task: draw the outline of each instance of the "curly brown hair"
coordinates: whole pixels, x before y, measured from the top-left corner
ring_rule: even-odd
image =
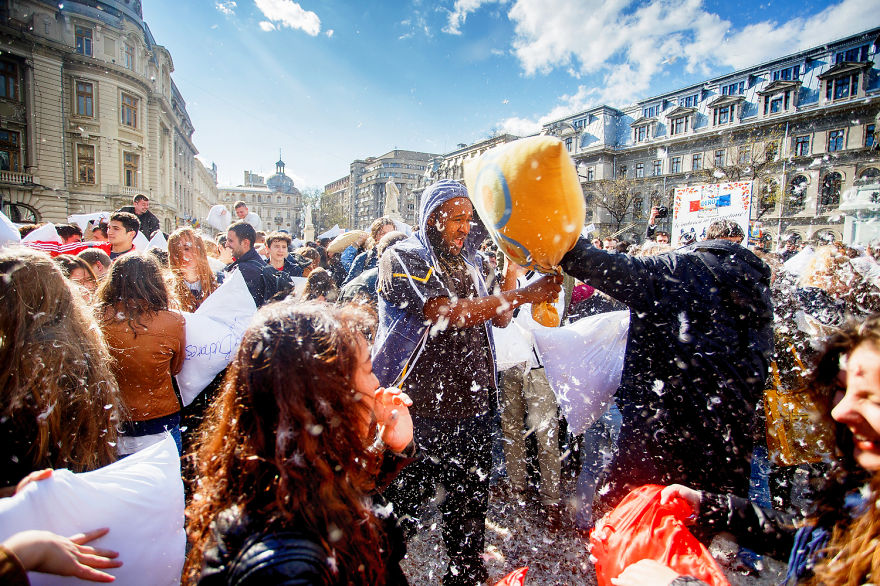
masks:
[[[110,368],[110,355],[94,319],[79,295],[75,294],[56,263],[44,253],[23,248],[0,251],[0,358],[0,427],[4,428],[3,436],[28,447],[27,454],[20,454],[18,471],[26,473],[43,468],[68,468],[75,472],[90,471],[116,461],[115,441],[122,410],[119,390]],[[5,462],[2,477],[7,479],[16,474],[12,462]]]
[[[832,537],[825,550],[826,560],[817,567],[812,584],[842,584],[853,585],[865,583],[872,574],[875,579],[880,575],[880,550],[876,547],[880,532],[880,513],[874,503],[880,494],[880,475],[876,474],[872,477],[856,463],[853,454],[853,435],[845,425],[836,424],[838,459],[829,475],[832,481],[816,505],[815,522],[826,527],[833,527]],[[869,343],[880,349],[880,314],[875,313],[863,320],[850,321],[826,340],[822,353],[818,357],[808,380],[808,389],[828,414],[835,403],[835,395],[847,391],[840,377],[843,360],[862,344]],[[844,502],[847,494],[869,479],[871,484],[870,503],[863,514],[854,520],[847,514]]]
[[[293,526],[302,528],[326,549],[328,558],[334,558],[339,583],[380,584],[385,570],[380,551],[386,542],[379,523],[364,501],[378,467],[378,456],[354,430],[362,428],[363,414],[352,388],[352,379],[373,322],[368,314],[353,307],[338,307],[322,302],[296,302],[291,300],[264,306],[244,335],[237,354],[225,378],[221,393],[211,408],[202,427],[194,462],[198,471],[198,487],[187,510],[189,539],[192,546],[184,571],[184,579],[197,582],[206,550],[213,546],[212,524],[222,512],[234,509],[244,518],[259,520],[254,532]]]
[[[843,586],[860,586],[864,584],[875,583],[880,573],[880,550],[877,546],[880,541],[880,511],[876,503],[880,493],[880,472],[872,476],[870,483],[870,494],[864,512],[851,522],[838,524],[834,529],[829,545],[825,550],[827,558],[816,567],[811,583],[818,585],[833,584]]]

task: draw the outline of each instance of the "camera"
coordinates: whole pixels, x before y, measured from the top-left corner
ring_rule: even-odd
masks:
[[[665,218],[668,216],[668,208],[665,206],[659,206],[657,209],[656,219],[660,219]]]

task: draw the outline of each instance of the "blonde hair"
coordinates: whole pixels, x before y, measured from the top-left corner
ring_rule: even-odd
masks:
[[[841,296],[856,284],[859,276],[852,265],[849,256],[838,246],[832,244],[818,247],[813,257],[806,266],[799,283],[800,287],[813,287],[821,289],[835,296]]]

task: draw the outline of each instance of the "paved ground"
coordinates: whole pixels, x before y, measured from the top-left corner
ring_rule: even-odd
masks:
[[[580,585],[595,586],[596,582],[585,539],[571,527],[555,533],[548,530],[536,509],[524,503],[509,503],[500,487],[494,485],[486,528],[486,563],[490,577],[489,584],[493,584],[510,572],[522,566],[529,566],[526,584],[532,586]],[[402,565],[412,585],[439,585],[447,563],[440,536],[439,515],[435,508],[429,506],[426,511],[423,529],[408,544],[409,555]],[[716,539],[710,549],[725,569],[732,586],[761,586],[779,583],[785,566],[775,560],[763,559],[761,575],[748,575],[742,570],[733,569],[736,546],[722,539]]]

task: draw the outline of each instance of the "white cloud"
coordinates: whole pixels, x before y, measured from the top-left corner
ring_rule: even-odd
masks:
[[[467,16],[471,13],[476,11],[485,4],[496,3],[504,4],[508,0],[455,0],[452,11],[449,12],[447,26],[443,28],[443,32],[454,35],[461,35],[461,26],[466,22]]]
[[[233,0],[217,0],[215,3],[215,8],[224,15],[231,16],[235,15],[235,10],[237,3]]]
[[[677,71],[681,59],[686,72],[710,76],[734,68],[742,68],[827,42],[880,24],[880,0],[842,0],[816,14],[779,24],[771,21],[757,22],[735,30],[731,23],[705,8],[702,0],[652,0],[636,3],[632,0],[516,0],[507,15],[516,28],[512,49],[526,75],[546,74],[558,68],[578,79],[590,75],[593,90],[580,86],[573,96],[561,96],[554,110],[534,121],[512,118],[500,123],[505,129],[526,128],[603,103],[619,107],[646,96],[662,75]]]
[[[260,28],[264,31],[268,32],[276,30],[276,27],[271,22],[267,21],[261,21],[259,24]]]
[[[325,33],[325,34],[328,38],[332,38],[334,34],[334,29],[328,29]]]
[[[274,29],[279,29],[285,27],[301,30],[311,36],[317,36],[321,29],[321,22],[316,13],[304,10],[299,4],[290,0],[255,0],[255,4],[267,19],[274,25]],[[271,30],[262,25],[264,21],[259,24],[263,30]]]
[[[541,129],[541,123],[518,117],[511,117],[501,122],[499,126],[504,133],[509,133],[518,136],[525,136],[538,133]]]
[[[782,24],[771,22],[763,22],[749,25],[727,37],[718,56],[721,62],[735,68],[741,68],[808,48],[876,26],[880,23],[880,0],[844,0],[808,18],[797,18]]]

